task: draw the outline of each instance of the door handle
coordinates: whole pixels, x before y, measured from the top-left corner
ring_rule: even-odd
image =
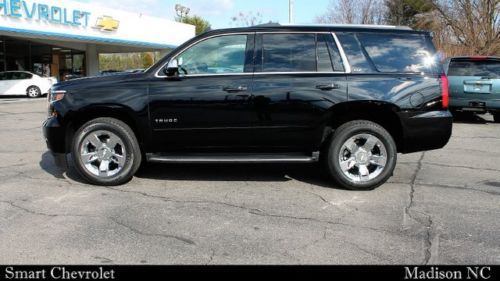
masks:
[[[341,87],[337,84],[327,84],[323,85],[317,85],[316,88],[317,89],[325,91],[330,91],[335,89],[339,89]]]
[[[232,93],[244,92],[248,90],[248,87],[244,86],[239,86],[237,87],[224,87],[223,89],[225,92]]]

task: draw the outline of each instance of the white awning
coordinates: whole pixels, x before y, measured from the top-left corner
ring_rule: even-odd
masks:
[[[195,26],[184,24],[165,19],[111,9],[97,5],[91,5],[69,0],[61,1],[39,0],[0,0],[0,34],[30,38],[47,39],[72,42],[101,44],[122,47],[128,47],[150,49],[170,49],[178,46],[195,35]]]

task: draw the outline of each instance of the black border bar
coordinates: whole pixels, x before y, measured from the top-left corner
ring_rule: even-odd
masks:
[[[467,266],[368,266],[151,266],[143,265],[137,266],[85,265],[77,266],[55,265],[46,266],[32,265],[0,265],[0,280],[170,280],[175,280],[179,277],[188,278],[200,277],[204,279],[211,278],[227,278],[232,280],[247,279],[253,279],[265,277],[278,276],[282,279],[287,278],[310,280],[314,278],[321,280],[426,280],[500,280],[500,266],[471,265]]]

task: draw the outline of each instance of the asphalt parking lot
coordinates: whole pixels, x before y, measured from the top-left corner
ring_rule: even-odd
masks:
[[[0,101],[0,264],[308,264],[500,264],[500,124],[492,124],[490,116],[467,118],[455,124],[453,137],[446,149],[400,156],[396,171],[391,181],[373,192],[354,192],[335,188],[317,165],[153,165],[144,170],[129,184],[114,189],[83,184],[74,171],[65,172],[56,168],[43,140],[41,126],[46,114],[45,99],[33,100],[8,98]]]

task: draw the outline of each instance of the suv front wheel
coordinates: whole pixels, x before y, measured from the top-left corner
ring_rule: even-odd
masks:
[[[384,128],[377,124],[369,121],[358,120],[346,123],[338,128],[331,139],[327,150],[326,165],[327,170],[337,183],[345,188],[353,190],[371,190],[383,184],[392,176],[397,160],[397,151],[395,143],[391,135]]]
[[[130,181],[140,166],[142,157],[139,145],[136,137],[133,131],[128,125],[121,121],[113,118],[100,118],[89,121],[85,124],[77,131],[73,140],[71,153],[77,170],[82,177],[93,184],[105,186],[114,186],[123,184]]]
[[[497,113],[493,113],[494,121],[496,123],[500,123],[500,112],[495,112]]]

